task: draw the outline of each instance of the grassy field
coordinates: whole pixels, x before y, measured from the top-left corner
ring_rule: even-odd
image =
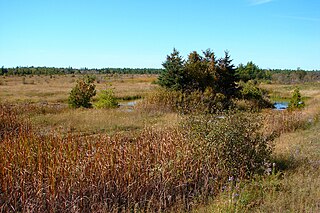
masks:
[[[158,76],[152,75],[96,75],[96,87],[98,93],[107,86],[114,88],[115,94],[122,106],[115,109],[70,109],[67,105],[68,95],[80,75],[62,75],[42,76],[1,76],[0,87],[1,117],[0,145],[1,175],[0,212],[12,211],[29,212],[54,211],[103,211],[167,211],[224,212],[314,212],[320,211],[319,176],[320,155],[319,130],[320,96],[319,83],[295,85],[262,84],[261,87],[268,90],[273,101],[288,100],[297,85],[307,105],[303,110],[291,112],[285,111],[265,110],[257,114],[227,117],[220,122],[216,117],[210,119],[181,115],[172,111],[154,110],[145,110],[138,104],[158,87],[153,83]],[[267,137],[275,132],[278,136],[275,141],[271,162],[266,162],[266,173],[248,177],[244,175],[248,165],[240,159],[250,159],[248,153],[252,143],[265,143]],[[232,166],[239,168],[241,179],[229,178],[227,170],[232,170]],[[258,117],[262,119],[263,128],[258,130],[253,121]],[[139,106],[124,106],[127,101],[136,101]],[[189,126],[182,122],[194,119],[196,122]],[[236,149],[229,140],[239,143],[241,147]]]
[[[175,114],[147,113],[138,110],[134,110],[129,106],[125,106],[126,102],[131,101],[139,102],[139,100],[147,95],[154,90],[157,86],[151,83],[156,80],[157,76],[153,75],[96,75],[96,79],[95,83],[98,94],[103,89],[112,87],[119,102],[125,105],[116,109],[99,110],[97,109],[81,109],[73,110],[68,108],[67,103],[68,97],[71,90],[80,76],[78,75],[59,75],[47,76],[41,75],[39,76],[6,76],[1,77],[3,82],[0,86],[0,101],[8,103],[21,105],[20,112],[26,114],[33,124],[42,129],[41,131],[48,132],[53,130],[57,130],[62,133],[75,132],[88,135],[92,134],[101,133],[129,132],[141,129],[147,126],[164,126],[175,124],[178,118]]]
[[[45,102],[52,103],[67,103],[68,96],[72,88],[75,84],[80,75],[55,75],[49,76],[42,75],[38,76],[4,76],[0,77],[2,82],[0,86],[1,90],[0,95],[2,101],[17,102],[22,102],[41,103]],[[149,93],[155,86],[152,82],[156,80],[157,76],[153,75],[96,75],[96,87],[98,92],[111,84],[115,91],[115,95],[119,98],[128,99],[131,97],[142,97]]]

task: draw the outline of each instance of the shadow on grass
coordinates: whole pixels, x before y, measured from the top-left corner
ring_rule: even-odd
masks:
[[[292,171],[301,166],[304,166],[302,165],[306,162],[302,159],[297,158],[292,154],[288,156],[286,155],[279,155],[275,156],[272,158],[272,162],[275,163],[276,172]]]

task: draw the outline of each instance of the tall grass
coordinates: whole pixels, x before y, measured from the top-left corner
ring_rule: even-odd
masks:
[[[6,105],[0,104],[0,140],[2,140],[5,138],[10,137],[10,138],[20,134],[20,133],[24,133],[28,131],[31,127],[29,123],[24,123],[18,118],[17,113],[17,109],[14,108],[9,105]]]
[[[28,124],[18,119],[10,108],[2,106],[3,123],[17,122],[20,126],[13,137],[3,137],[0,143],[0,212],[35,212],[56,211],[60,212],[127,211],[158,211],[170,209],[177,205],[188,211],[197,199],[204,199],[209,196],[216,194],[230,177],[237,178],[245,177],[262,167],[263,160],[268,157],[269,149],[267,148],[270,141],[258,133],[259,125],[253,124],[243,117],[234,116],[216,120],[210,118],[207,123],[213,121],[205,129],[206,135],[196,129],[204,124],[192,119],[180,128],[169,128],[159,129],[147,128],[140,133],[130,137],[119,134],[112,136],[103,135],[82,137],[70,134],[64,137],[52,134],[42,136],[31,130],[23,131]]]

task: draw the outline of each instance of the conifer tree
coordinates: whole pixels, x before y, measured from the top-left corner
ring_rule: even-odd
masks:
[[[225,95],[228,97],[234,96],[235,95],[237,91],[236,84],[237,78],[234,65],[232,63],[232,59],[230,59],[229,51],[225,51],[225,57],[218,60],[218,66],[215,73],[215,77],[216,91]]]
[[[184,61],[177,50],[174,48],[172,53],[169,55],[167,55],[167,57],[166,61],[162,64],[165,69],[163,71],[160,75],[158,79],[158,84],[162,86],[163,87],[175,90],[183,90],[185,85],[186,85],[187,77],[184,71]]]
[[[291,99],[289,103],[288,107],[290,110],[302,108],[305,106],[304,101],[303,103],[299,88],[297,86],[294,91]]]

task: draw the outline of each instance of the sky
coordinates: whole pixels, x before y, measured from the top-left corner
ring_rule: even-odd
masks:
[[[172,52],[173,48],[177,49],[185,59],[190,52],[195,51],[200,52],[209,48],[215,52],[217,58],[224,56],[224,51],[228,50],[235,65],[252,61],[261,68],[279,69],[289,69],[320,70],[320,0],[315,0],[0,0],[0,66],[8,67],[25,66],[34,66],[88,68],[124,67],[137,68],[161,68],[166,56]]]

